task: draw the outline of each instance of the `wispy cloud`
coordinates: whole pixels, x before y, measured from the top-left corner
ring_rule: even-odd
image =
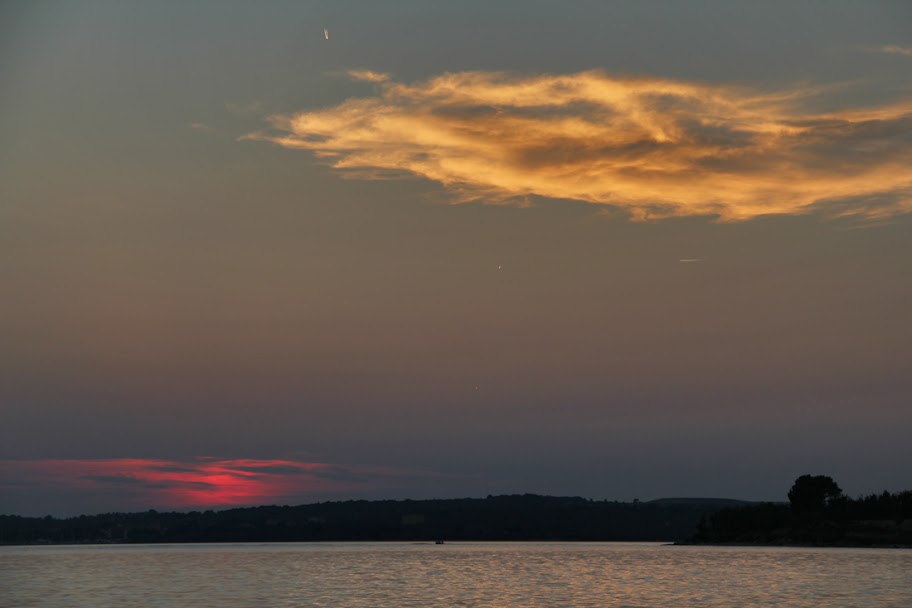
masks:
[[[877,47],[876,50],[883,53],[903,55],[908,57],[912,57],[912,47],[904,47],[896,45],[882,45],[884,46]]]
[[[125,458],[97,460],[62,459],[50,460],[10,460],[0,461],[3,474],[0,494],[25,491],[30,487],[54,488],[57,493],[107,496],[116,492],[118,503],[138,508],[161,507],[171,508],[192,507],[211,507],[296,502],[322,495],[368,491],[392,487],[404,479],[420,479],[440,476],[429,471],[369,465],[346,465],[290,460],[260,459],[225,459],[203,458],[185,461]]]
[[[351,70],[346,73],[352,79],[378,83],[388,81],[390,78],[389,74],[376,72],[368,70]]]
[[[380,83],[375,97],[351,99],[328,109],[272,117],[272,130],[244,137],[312,152],[335,168],[366,179],[417,176],[441,183],[454,194],[453,201],[520,202],[529,196],[577,200],[625,209],[635,220],[707,214],[726,220],[743,220],[770,214],[826,213],[832,204],[838,215],[881,218],[912,210],[912,100],[887,106],[820,112],[810,108],[828,89],[803,86],[777,92],[649,78],[617,78],[598,71],[566,75],[519,76],[492,72],[449,73],[421,82],[403,85],[371,72],[352,72],[353,77]]]
[[[215,130],[214,128],[204,123],[200,122],[191,122],[186,125],[191,129],[196,131],[205,132],[214,132]]]

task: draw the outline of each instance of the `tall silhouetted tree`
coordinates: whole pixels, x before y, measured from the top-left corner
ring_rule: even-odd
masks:
[[[797,478],[788,494],[792,509],[798,513],[811,513],[823,511],[830,502],[842,496],[842,490],[830,476],[818,475],[814,476],[805,474]]]

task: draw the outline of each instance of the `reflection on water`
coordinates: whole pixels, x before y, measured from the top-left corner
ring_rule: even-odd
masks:
[[[0,607],[176,607],[442,606],[524,607],[529,606],[847,606],[912,606],[912,550],[846,549],[678,547],[649,544],[603,543],[465,543],[439,545],[416,543],[319,543],[305,544],[151,545],[147,546],[0,547]]]

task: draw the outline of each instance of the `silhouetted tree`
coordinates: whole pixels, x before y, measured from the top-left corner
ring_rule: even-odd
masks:
[[[805,474],[797,478],[788,494],[792,509],[797,513],[805,514],[823,511],[828,504],[842,496],[842,490],[830,476],[818,475],[814,476]]]

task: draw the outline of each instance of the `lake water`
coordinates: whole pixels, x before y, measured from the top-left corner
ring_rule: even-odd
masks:
[[[847,549],[684,547],[637,543],[455,543],[442,545],[415,543],[293,543],[275,544],[60,546],[0,547],[0,607],[26,607],[252,607],[389,607],[531,607],[615,606],[658,607],[716,606],[861,607],[912,607],[912,551],[899,549]]]

